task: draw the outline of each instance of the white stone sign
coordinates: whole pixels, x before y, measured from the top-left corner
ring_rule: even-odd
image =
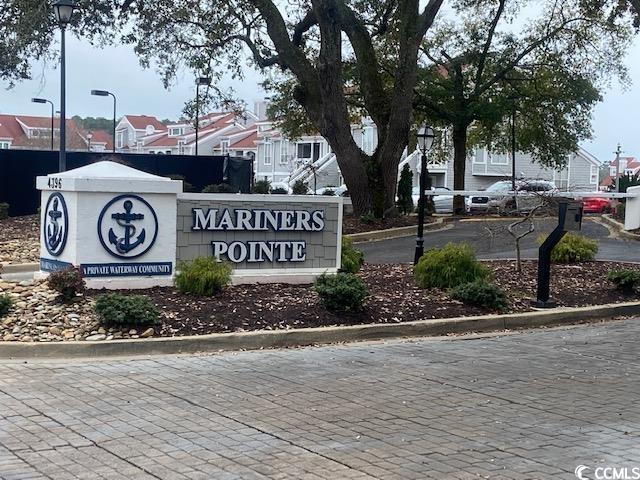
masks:
[[[41,277],[53,271],[73,265],[80,268],[90,288],[143,288],[172,285],[175,270],[176,245],[177,194],[182,191],[182,182],[148,174],[114,162],[99,162],[79,169],[37,178],[37,187],[41,192]]]

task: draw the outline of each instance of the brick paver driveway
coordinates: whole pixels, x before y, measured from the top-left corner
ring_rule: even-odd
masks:
[[[573,478],[577,464],[588,466],[585,478],[593,478],[595,466],[640,467],[640,365],[639,352],[640,322],[631,320],[565,329],[545,330],[485,339],[428,340],[186,357],[161,357],[148,359],[0,365],[0,477],[4,479],[48,478],[197,479],[284,479]]]

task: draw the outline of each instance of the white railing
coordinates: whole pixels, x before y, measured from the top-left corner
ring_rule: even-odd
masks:
[[[336,157],[334,153],[329,153],[312,163],[313,168],[309,168],[309,165],[304,165],[300,167],[290,176],[288,180],[288,184],[291,185],[297,181],[302,180],[303,182],[307,182],[313,177],[315,169],[316,174],[321,171],[328,167],[332,162],[336,160]]]
[[[291,173],[287,182],[291,185],[302,178],[306,180],[309,176],[309,167],[308,160],[304,159],[294,159],[293,162],[295,163],[297,162],[301,164]],[[332,157],[336,157],[334,153],[330,152],[317,160],[312,164],[314,169],[320,168],[323,165]],[[307,174],[306,177],[303,175]]]
[[[446,195],[459,196],[476,196],[494,198],[501,198],[509,196],[539,196],[563,198],[569,197],[577,199],[582,198],[609,198],[614,199],[627,198],[631,198],[635,199],[640,197],[640,191],[624,193],[606,192],[587,192],[583,191],[569,192],[516,192],[512,191],[502,192],[475,191],[461,190],[446,191]],[[425,196],[432,196],[443,195],[442,191],[437,192],[429,191],[425,191]]]
[[[626,193],[608,192],[587,192],[583,191],[569,192],[498,192],[455,190],[449,191],[444,195],[459,196],[473,196],[493,198],[516,197],[536,197],[581,199],[590,198],[628,199],[625,206],[625,215],[624,230],[633,230],[640,229],[640,186],[628,188]],[[425,196],[431,196],[442,195],[442,192],[424,191]]]

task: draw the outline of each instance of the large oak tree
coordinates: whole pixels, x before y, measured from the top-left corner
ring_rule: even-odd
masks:
[[[373,211],[379,216],[394,209],[398,166],[406,145],[410,129],[418,67],[418,51],[444,0],[372,0],[298,0],[291,2],[262,0],[79,0],[82,8],[71,28],[73,32],[99,43],[122,41],[133,44],[144,65],[154,65],[161,71],[167,83],[182,68],[218,76],[227,71],[240,78],[248,63],[262,70],[276,69],[294,79],[293,95],[319,133],[326,138],[335,153],[357,213]],[[8,0],[8,7],[0,10],[0,78],[14,80],[28,77],[30,60],[49,56],[55,30],[50,0]],[[366,155],[353,140],[347,97],[354,88],[361,94],[363,111],[372,118],[378,128],[379,144],[373,155]],[[390,71],[381,69],[382,61],[393,66]],[[346,65],[355,70],[346,74]],[[356,77],[355,85],[346,79]]]
[[[554,168],[563,167],[568,154],[576,150],[580,141],[591,138],[591,111],[600,98],[599,90],[612,78],[625,78],[625,69],[622,63],[632,32],[624,16],[613,18],[602,2],[588,11],[581,0],[558,0],[539,2],[520,0],[468,0],[457,3],[457,21],[442,22],[428,34],[421,48],[423,53],[416,98],[416,110],[437,124],[444,126],[452,139],[454,163],[454,189],[464,190],[469,146],[482,146],[503,152],[511,149],[509,124],[513,110],[517,108],[516,149],[529,153],[541,164]],[[463,198],[456,198],[456,211],[464,208]]]

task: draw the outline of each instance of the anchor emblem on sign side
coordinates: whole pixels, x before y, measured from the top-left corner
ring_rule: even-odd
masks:
[[[56,198],[53,202],[53,209],[46,214],[51,218],[51,222],[47,228],[47,242],[51,250],[56,250],[62,241],[64,232],[62,227],[58,224],[58,220],[62,217],[63,213],[59,210],[59,200]]]
[[[145,215],[132,213],[133,204],[130,200],[126,200],[123,205],[125,212],[112,214],[111,216],[124,230],[124,236],[120,238],[114,233],[113,229],[109,229],[109,240],[120,254],[127,254],[145,242],[146,235],[144,228],[139,235],[135,237],[137,230],[132,221],[143,220]]]

